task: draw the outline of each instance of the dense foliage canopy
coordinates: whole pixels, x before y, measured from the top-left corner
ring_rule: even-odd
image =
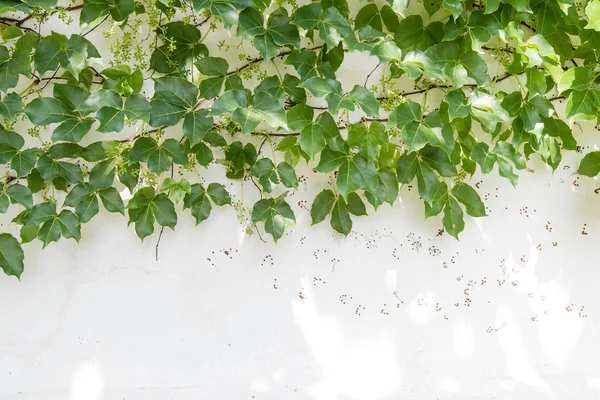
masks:
[[[0,197],[0,213],[15,205],[23,209],[12,221],[21,226],[19,240],[9,233],[0,233],[0,265],[6,274],[20,277],[24,267],[22,244],[38,238],[45,246],[62,238],[81,239],[81,225],[91,220],[103,206],[109,212],[126,214],[141,240],[154,233],[157,226],[174,228],[178,220],[176,208],[188,209],[198,224],[208,218],[213,206],[232,205],[249,219],[248,234],[258,225],[278,241],[296,217],[285,196],[298,188],[297,164],[306,162],[319,173],[331,175],[331,186],[323,189],[309,206],[313,224],[329,219],[332,228],[346,236],[352,229],[352,217],[397,200],[401,186],[414,182],[425,206],[425,217],[441,214],[445,231],[456,238],[464,228],[464,213],[476,217],[486,216],[485,205],[467,179],[479,169],[485,175],[495,170],[515,185],[528,157],[537,155],[555,170],[563,152],[578,147],[571,128],[574,121],[597,119],[599,107],[600,0],[431,0],[385,0],[354,2],[335,0],[299,4],[294,0],[84,0],[82,4],[57,4],[57,0],[0,0],[0,162],[7,167]],[[231,180],[253,181],[261,198],[251,206],[233,201],[223,184],[201,182],[202,168],[217,163]],[[335,75],[348,55],[358,51],[375,60],[376,67],[361,83],[345,89]],[[578,172],[593,177],[600,172],[600,151],[585,155]],[[105,55],[87,38],[101,31],[109,44]],[[211,40],[224,31],[231,32],[232,40]],[[133,195],[126,205],[121,195],[125,186]],[[240,55],[234,64],[223,55],[230,51]],[[122,132],[119,140],[107,135]]]

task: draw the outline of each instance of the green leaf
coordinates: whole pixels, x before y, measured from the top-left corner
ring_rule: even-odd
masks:
[[[314,29],[321,20],[323,15],[323,9],[320,3],[314,3],[300,7],[295,11],[294,16],[292,23],[308,31]]]
[[[89,183],[94,190],[106,189],[112,186],[114,181],[116,169],[116,159],[109,159],[96,164],[91,171],[89,179]]]
[[[124,119],[125,115],[122,110],[110,107],[103,107],[96,113],[96,117],[99,121],[100,125],[97,130],[104,133],[117,132],[121,132],[124,127]]]
[[[480,167],[483,174],[487,174],[492,171],[497,159],[497,156],[489,151],[489,147],[486,143],[480,142],[475,145],[471,151],[471,157]]]
[[[61,102],[55,98],[45,97],[36,98],[27,105],[24,110],[31,122],[35,125],[48,125],[52,123],[56,123],[65,121],[73,116],[72,112]]]
[[[162,99],[155,99],[150,102],[151,109],[150,120],[150,125],[154,127],[173,126],[177,124],[183,117],[187,113],[187,109],[185,107],[172,104]]]
[[[154,78],[156,96],[163,99],[170,104],[187,108],[192,108],[196,103],[199,93],[198,88],[189,82],[181,78],[169,76],[158,78]]]
[[[323,173],[330,173],[338,169],[344,162],[348,160],[348,155],[345,153],[333,151],[329,147],[325,147],[325,148],[321,153],[319,163],[315,168],[316,171]]]
[[[248,108],[249,103],[247,93],[241,90],[231,90],[224,93],[215,101],[211,107],[211,110],[208,116],[216,116],[225,113],[230,113],[239,108]]]
[[[25,176],[34,168],[37,161],[37,156],[33,150],[29,149],[17,153],[11,160],[11,168],[15,170],[17,174],[17,177],[21,177]]]
[[[5,118],[12,122],[15,118],[16,114],[22,111],[22,100],[20,95],[16,93],[10,93],[3,98],[0,102],[0,116]]]
[[[410,15],[400,21],[399,25],[394,38],[396,43],[400,49],[406,49],[425,50],[437,43],[441,41],[444,35],[443,24],[439,22],[433,22],[424,27],[422,17],[419,15]]]
[[[3,233],[0,236],[0,266],[6,275],[11,276],[16,276],[19,280],[24,268],[24,252],[16,239],[11,234]]]
[[[325,189],[317,195],[312,204],[310,212],[313,225],[323,221],[331,212],[333,208],[336,198],[331,190]]]
[[[595,151],[587,154],[584,157],[581,161],[578,169],[578,173],[585,176],[594,177],[600,173],[600,151]]]
[[[397,179],[400,184],[407,184],[413,181],[416,175],[419,164],[416,153],[413,152],[409,153],[404,153],[398,160],[396,169],[397,171]]]
[[[24,145],[24,139],[18,134],[14,132],[10,131],[3,131],[0,126],[0,163],[6,163],[14,157],[17,153]]]
[[[361,198],[356,192],[353,192],[348,195],[348,201],[346,205],[346,209],[353,215],[360,216],[367,215],[366,209],[364,204]]]
[[[286,116],[283,108],[279,103],[272,95],[266,92],[260,92],[255,94],[253,101],[253,110],[261,116],[267,124],[273,127],[278,127],[287,128]]]
[[[373,164],[368,162],[365,158],[360,155],[355,155],[354,157],[343,162],[340,167],[337,175],[336,184],[338,188],[338,192],[345,198],[347,198],[348,194],[358,189],[368,190],[373,189],[377,186],[378,178],[377,172]]]
[[[586,90],[578,91],[575,90],[571,92],[567,99],[566,110],[566,117],[570,120],[591,120],[596,118],[599,104],[599,89],[595,88],[587,88]]]
[[[125,115],[130,121],[139,120],[149,122],[150,116],[152,109],[149,102],[147,101],[145,97],[140,94],[134,94],[126,99],[123,111]]]
[[[229,68],[229,65],[225,59],[218,57],[205,57],[196,64],[200,72],[205,75],[213,77],[216,76],[225,76]]]
[[[450,121],[454,120],[456,118],[465,118],[470,114],[471,108],[469,104],[466,104],[466,98],[462,90],[453,90],[446,95],[443,101],[448,105],[448,114]]]
[[[30,211],[25,214],[25,216],[19,221],[24,225],[38,225],[49,220],[49,219],[53,218],[56,213],[56,204],[49,202],[43,202],[45,203],[40,203],[33,206]]]
[[[460,232],[464,231],[464,225],[463,212],[458,202],[452,197],[448,196],[448,200],[444,208],[444,216],[442,220],[444,226],[447,232],[451,235],[457,239]]]
[[[85,135],[89,132],[95,120],[91,118],[78,119],[80,118],[71,118],[73,119],[68,119],[59,125],[54,131],[52,135],[52,141],[59,141],[78,142],[82,140]]]
[[[223,206],[228,204],[231,205],[232,201],[230,195],[222,185],[217,183],[210,183],[207,189],[207,193],[210,197],[213,202],[219,206]]]
[[[124,215],[124,204],[122,199],[118,191],[114,187],[110,187],[105,189],[97,191],[103,204],[107,211],[112,212],[117,212]]]
[[[314,110],[310,107],[305,104],[297,104],[291,109],[287,112],[286,120],[287,118],[287,124],[290,130],[300,131],[312,123],[314,116]]]
[[[286,162],[281,162],[277,167],[277,171],[280,179],[283,185],[288,188],[292,188],[297,189],[298,187],[298,179],[296,173],[294,169],[291,165]]]
[[[265,32],[263,14],[256,9],[252,7],[248,7],[240,13],[239,17],[239,21],[237,31],[237,35],[243,37],[248,40],[251,40],[255,37],[264,33]]]
[[[165,194],[162,193],[155,196],[151,203],[152,211],[154,214],[157,223],[162,226],[168,226],[173,230],[177,222],[177,215],[175,211],[173,203],[171,201]]]
[[[75,213],[79,218],[80,222],[83,223],[89,222],[99,211],[99,203],[96,195],[92,192],[85,196],[81,199],[75,207]]]
[[[343,198],[339,197],[336,201],[333,207],[332,212],[331,223],[331,227],[338,232],[346,236],[349,234],[352,228],[352,221],[345,202]]]
[[[192,185],[190,193],[186,194],[184,198],[184,209],[190,209],[192,214],[196,220],[196,225],[207,219],[211,212],[212,206],[204,188],[200,183]]]
[[[375,96],[368,90],[362,86],[358,85],[355,85],[351,92],[347,95],[352,99],[357,102],[363,111],[368,115],[374,117],[379,117],[379,109],[380,105]]]
[[[200,142],[209,130],[213,127],[214,121],[212,117],[208,117],[208,110],[200,109],[186,115],[182,126],[183,134],[189,138],[192,146]]]
[[[468,215],[475,217],[480,217],[487,216],[485,210],[485,206],[482,201],[478,193],[469,185],[464,183],[460,183],[453,188],[451,192],[454,197],[465,206],[466,211]]]
[[[12,204],[19,204],[23,205],[27,209],[31,209],[33,205],[33,199],[31,190],[27,187],[19,184],[14,184],[6,187],[6,194],[9,198]]]
[[[320,152],[325,148],[326,144],[326,133],[321,126],[316,124],[312,124],[307,126],[300,132],[299,141],[300,146],[302,150],[308,154],[311,159],[314,159],[314,156]]]
[[[171,138],[164,141],[161,147],[166,153],[173,161],[175,163],[180,165],[187,166],[188,164],[188,158],[186,153],[184,149],[180,143],[176,140]]]
[[[600,32],[600,0],[592,0],[587,3],[585,9],[585,13],[588,18],[588,23],[585,28],[588,29],[593,29]]]
[[[439,183],[435,174],[433,170],[427,163],[418,161],[416,171],[417,183],[417,187],[420,195],[426,202],[431,202],[437,189]]]

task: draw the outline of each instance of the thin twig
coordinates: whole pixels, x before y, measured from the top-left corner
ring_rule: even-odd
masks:
[[[371,76],[377,69],[381,64],[381,62],[379,62],[371,72],[367,75],[363,86],[366,88],[367,86],[368,81]]]

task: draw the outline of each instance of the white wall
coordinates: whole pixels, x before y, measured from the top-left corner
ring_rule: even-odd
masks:
[[[122,216],[103,213],[84,226],[80,246],[71,240],[54,243],[42,252],[39,240],[26,246],[26,270],[21,280],[0,276],[0,400],[39,400],[340,399],[600,399],[600,305],[598,248],[600,201],[596,181],[573,175],[581,155],[572,152],[554,174],[534,159],[530,164],[534,171],[522,173],[517,190],[496,174],[475,178],[491,216],[476,220],[469,218],[459,243],[445,234],[437,237],[440,219],[423,220],[423,208],[415,189],[403,188],[400,203],[355,220],[355,231],[346,239],[334,234],[326,223],[311,227],[309,212],[298,203],[311,200],[328,182],[306,169],[308,180],[292,198],[299,224],[276,245],[244,236],[232,208],[215,209],[210,220],[195,228],[191,215],[182,211],[175,233],[166,229],[161,241],[159,261],[155,261],[156,234],[141,243]],[[348,60],[339,72],[346,85],[361,81],[374,64],[361,57]],[[596,133],[591,127],[574,128],[583,144],[593,146]],[[2,229],[14,232],[7,215],[1,218]],[[224,179],[220,170],[206,176],[206,180]],[[239,182],[227,186],[239,197]],[[255,189],[247,182],[246,194]]]

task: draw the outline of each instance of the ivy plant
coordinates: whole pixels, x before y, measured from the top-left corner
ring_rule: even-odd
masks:
[[[82,226],[103,210],[124,215],[142,240],[165,227],[174,229],[181,215],[200,223],[207,219],[215,206],[233,206],[249,234],[264,231],[277,243],[297,218],[286,196],[299,188],[298,166],[305,164],[330,182],[313,190],[317,194],[309,206],[313,225],[328,220],[333,230],[348,236],[355,218],[372,213],[384,204],[395,205],[405,185],[414,185],[423,202],[425,218],[440,215],[445,232],[458,239],[465,226],[465,216],[484,217],[487,209],[469,179],[477,172],[485,175],[495,171],[515,186],[530,157],[538,157],[555,171],[564,152],[578,149],[571,127],[579,120],[597,120],[600,107],[600,2],[596,0],[391,0],[298,2],[294,0],[87,0],[73,4],[60,4],[55,0],[0,0],[0,162],[6,168],[0,191],[0,213],[14,206],[19,234],[0,233],[0,266],[6,274],[20,277],[24,269],[24,244],[38,239],[44,247],[63,238],[80,241]],[[362,81],[346,87],[336,73],[351,53],[359,53],[375,67]],[[251,202],[231,196],[223,183],[204,181],[205,168],[221,170],[225,179],[256,189]],[[600,151],[585,154],[577,171],[592,178],[600,173]],[[100,52],[88,35],[106,38],[108,50]]]

